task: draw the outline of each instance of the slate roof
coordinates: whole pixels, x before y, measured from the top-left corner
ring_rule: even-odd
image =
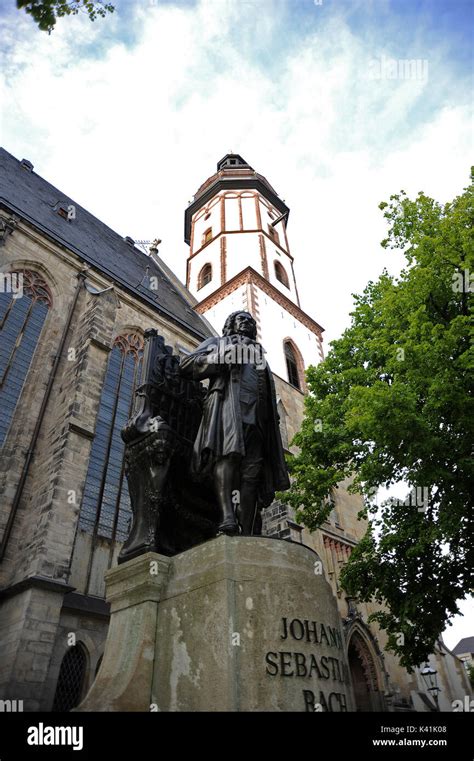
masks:
[[[470,653],[474,653],[474,636],[461,639],[452,651],[456,655]]]
[[[188,303],[184,286],[180,290],[154,260],[136,247],[126,242],[122,237],[69,197],[34,172],[25,168],[21,162],[4,149],[0,147],[0,205],[6,207],[18,216],[37,227],[46,235],[72,252],[126,290],[200,339],[212,335],[206,322],[192,308],[193,299],[190,293]],[[68,207],[75,206],[75,219],[69,221],[58,214],[58,206]],[[158,277],[158,290],[152,290],[147,285],[146,270],[149,265],[148,277]]]

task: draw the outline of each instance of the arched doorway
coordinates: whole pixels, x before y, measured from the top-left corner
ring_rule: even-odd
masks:
[[[364,638],[358,631],[354,631],[350,639],[348,647],[348,663],[350,671],[355,701],[355,708],[357,712],[368,712],[377,711],[382,709],[380,693],[378,683],[376,668],[374,659]]]

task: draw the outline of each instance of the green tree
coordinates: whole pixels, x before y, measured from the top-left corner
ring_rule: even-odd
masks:
[[[470,664],[467,668],[468,676],[470,683],[474,688],[474,665]]]
[[[377,282],[370,282],[361,296],[356,296],[350,327],[332,345],[324,362],[307,370],[308,393],[303,424],[294,441],[300,452],[288,461],[293,480],[292,488],[281,497],[295,508],[298,519],[313,531],[328,517],[339,481],[352,476],[351,491],[364,495],[364,508],[358,517],[368,520],[368,528],[340,576],[346,592],[365,602],[374,601],[384,606],[372,616],[387,633],[390,647],[409,670],[425,661],[452,615],[458,610],[456,601],[465,597],[472,588],[472,513],[470,509],[473,486],[472,433],[474,414],[472,398],[472,295],[474,288],[473,183],[452,202],[442,205],[420,192],[414,201],[402,191],[380,205],[389,224],[389,234],[382,247],[402,249],[407,265],[398,278],[390,277],[385,270]],[[404,502],[389,500],[377,507],[372,498],[379,488],[403,482],[419,491]]]
[[[114,12],[114,6],[110,3],[98,0],[17,0],[17,7],[24,10],[31,15],[41,30],[51,33],[55,26],[57,18],[69,15],[76,15],[81,11],[85,12],[93,22],[98,16],[104,17],[108,13]]]

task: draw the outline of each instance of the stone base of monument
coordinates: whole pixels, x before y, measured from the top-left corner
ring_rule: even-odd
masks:
[[[319,556],[304,545],[262,537],[235,537],[221,536],[171,558],[154,553],[144,554],[108,571],[106,577],[107,599],[111,605],[111,620],[104,656],[97,678],[77,711],[338,711],[353,710],[340,616],[329,585],[324,577]]]

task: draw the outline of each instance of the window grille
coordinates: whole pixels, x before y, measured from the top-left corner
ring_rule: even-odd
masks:
[[[53,703],[52,711],[62,712],[66,712],[77,706],[81,700],[86,671],[87,658],[84,648],[81,644],[69,647],[63,658],[61,665]]]

